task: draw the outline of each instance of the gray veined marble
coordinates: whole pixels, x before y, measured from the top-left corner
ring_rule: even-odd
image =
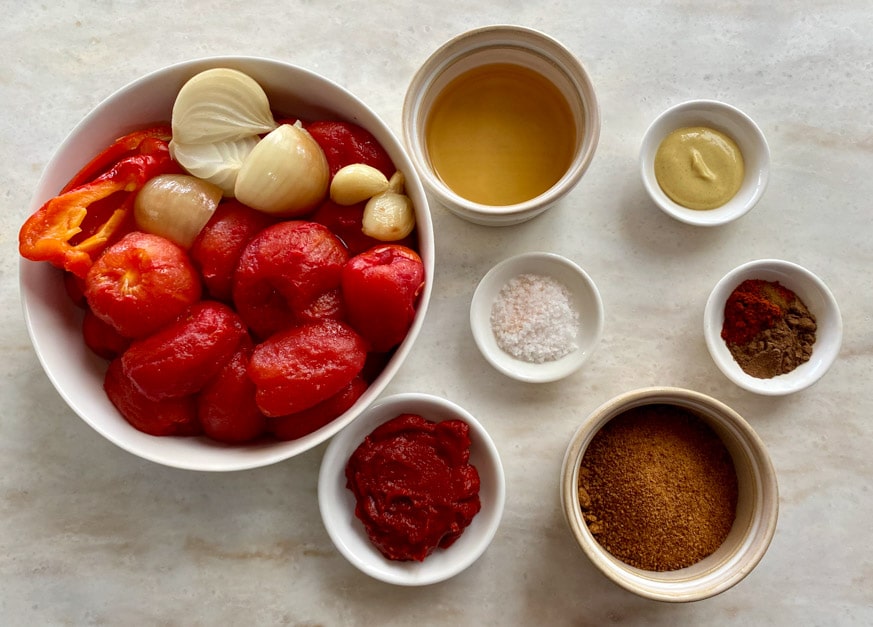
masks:
[[[777,2],[514,2],[442,0],[430,3],[228,1],[171,3],[128,0],[113,2],[3,2],[0,29],[0,160],[4,168],[0,193],[0,283],[4,296],[0,314],[0,622],[7,624],[209,625],[213,624],[380,625],[434,624],[671,625],[677,624],[858,625],[873,624],[873,554],[868,535],[873,512],[873,398],[869,393],[873,367],[871,199],[873,195],[873,9],[865,0]],[[580,55],[593,77],[604,123],[597,153],[581,183],[560,205],[527,224],[499,229],[474,226],[433,205],[438,260],[432,304],[420,340],[387,392],[418,391],[445,396],[475,414],[494,437],[507,473],[507,502],[503,522],[490,548],[473,566],[452,580],[424,588],[397,588],[370,579],[348,564],[332,546],[317,510],[316,480],[323,447],[269,468],[231,474],[205,474],[168,469],[132,456],[103,439],[68,409],[43,373],[28,341],[18,295],[16,237],[43,167],[74,124],[113,90],[158,67],[195,57],[236,53],[273,57],[318,71],[360,96],[399,134],[401,107],[407,84],[419,65],[438,45],[465,29],[492,23],[515,23],[543,30]],[[623,391],[650,385],[677,385],[710,394],[732,406],[752,424],[769,448],[780,482],[780,519],[773,543],[760,565],[736,587],[713,599],[689,605],[667,605],[635,597],[605,579],[575,546],[561,516],[558,486],[561,457],[575,427],[592,409]],[[703,308],[711,288],[728,270],[749,260],[770,257],[792,260],[820,275],[838,298],[845,328],[842,352],[829,373],[811,389],[783,398],[757,397],[731,384],[709,359],[702,333]],[[507,255],[545,249],[573,258],[593,277],[603,297],[607,323],[598,350],[582,370],[560,382],[538,386],[517,383],[490,368],[474,347],[467,319],[471,294],[482,274]],[[771,182],[756,209],[724,228],[700,229],[673,221],[650,203],[638,175],[637,154],[643,132],[657,114],[681,100],[707,97],[727,101],[751,115],[766,134],[772,153]]]

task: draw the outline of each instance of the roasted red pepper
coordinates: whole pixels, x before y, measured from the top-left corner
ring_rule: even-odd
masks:
[[[135,151],[127,150],[131,144],[119,139],[103,153],[106,157],[94,160],[74,177],[73,181],[81,180],[84,172],[100,171],[110,162],[109,168],[89,182],[84,182],[71,188],[69,183],[61,194],[51,199],[26,220],[19,233],[19,251],[22,256],[33,261],[47,261],[80,277],[84,277],[96,256],[110,243],[122,234],[132,210],[135,194],[145,183],[156,175],[182,171],[171,158],[166,140],[138,132]],[[115,162],[110,161],[118,149],[123,156]]]
[[[172,131],[170,125],[160,125],[133,132],[117,139],[81,169],[65,186],[61,191],[62,194],[91,181],[103,174],[123,158],[139,154],[147,154],[151,146],[155,145],[148,140],[157,139],[164,143],[169,142],[172,137]]]

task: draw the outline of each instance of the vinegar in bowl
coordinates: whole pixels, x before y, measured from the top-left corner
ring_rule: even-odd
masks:
[[[572,109],[561,91],[550,81],[533,69],[510,63],[493,63],[470,69],[451,80],[436,98],[426,122],[425,133],[427,149],[432,166],[443,183],[464,199],[485,205],[504,206],[522,203],[543,194],[559,181],[573,162],[578,133]]]

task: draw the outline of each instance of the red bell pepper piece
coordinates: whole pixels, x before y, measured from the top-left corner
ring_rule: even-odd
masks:
[[[152,138],[160,140],[165,143],[170,141],[172,137],[171,125],[158,125],[153,127],[133,132],[117,139],[89,162],[67,183],[60,193],[62,194],[93,180],[104,173],[123,158],[137,154],[148,152],[148,144],[147,140]],[[142,146],[145,141],[147,146]]]
[[[147,181],[157,175],[182,171],[171,158],[167,143],[161,139],[150,138],[140,142],[139,150],[145,152],[123,157],[97,178],[60,194],[48,201],[26,220],[19,233],[19,251],[22,256],[33,261],[47,261],[80,277],[85,276],[93,261],[111,241],[122,234],[122,229],[132,211],[135,194]],[[89,224],[83,227],[83,222],[89,215],[89,208],[99,215],[90,215]]]

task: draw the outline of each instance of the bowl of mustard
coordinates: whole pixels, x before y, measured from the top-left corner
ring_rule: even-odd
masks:
[[[681,222],[699,226],[717,226],[736,220],[750,211],[762,197],[769,177],[770,157],[768,144],[761,130],[749,116],[732,105],[714,100],[693,100],[674,105],[657,117],[645,133],[640,152],[640,164],[643,183],[650,197],[661,210]]]

